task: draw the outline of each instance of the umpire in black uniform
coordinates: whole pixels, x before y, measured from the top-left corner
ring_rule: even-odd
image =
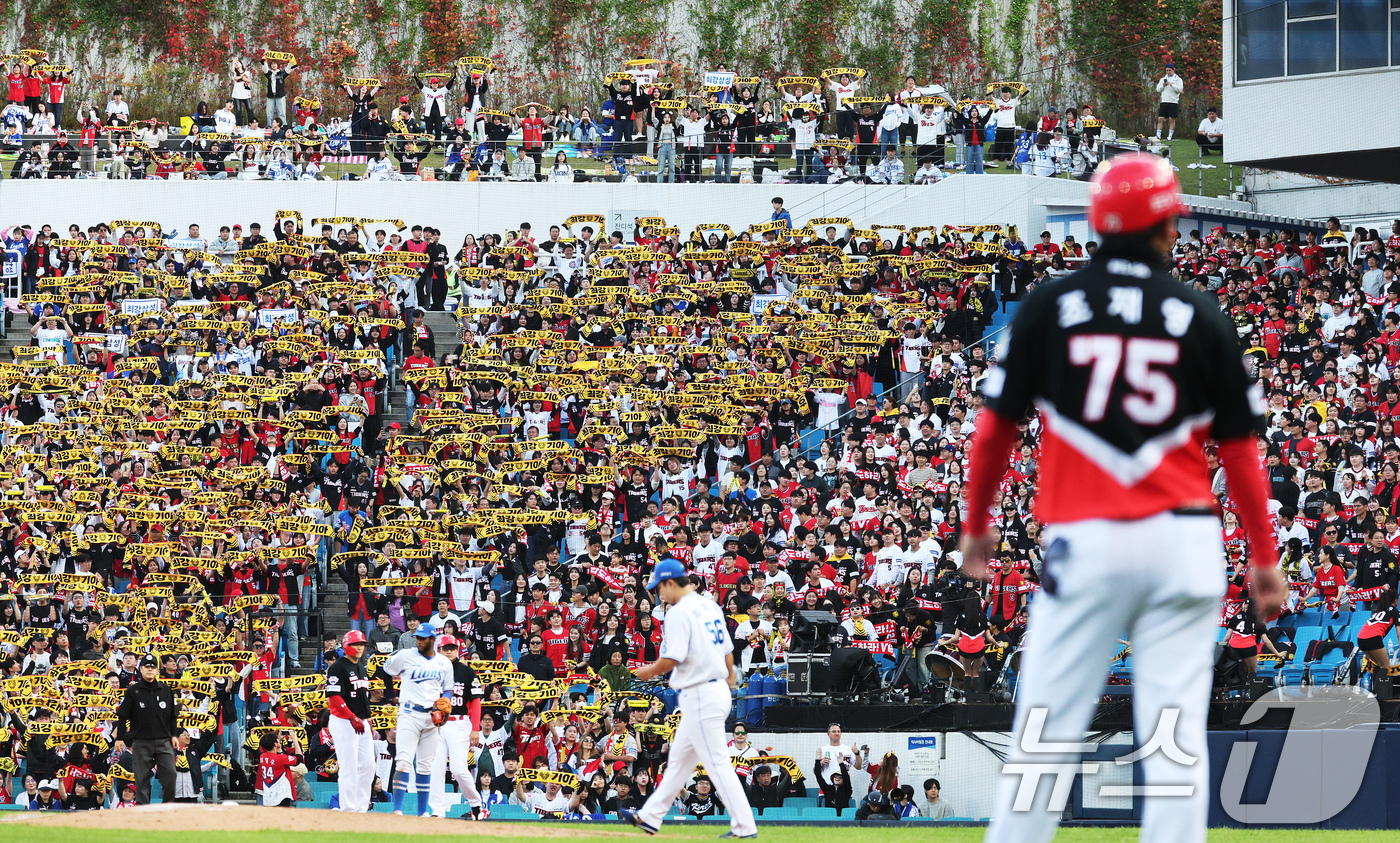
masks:
[[[178,745],[177,706],[172,689],[157,678],[158,660],[150,654],[141,657],[138,666],[138,679],[127,688],[117,711],[116,749],[119,753],[128,742],[131,750],[133,772],[137,787],[137,805],[151,803],[150,784],[153,765],[157,771],[162,788],[163,801],[173,801],[176,793],[176,770]]]

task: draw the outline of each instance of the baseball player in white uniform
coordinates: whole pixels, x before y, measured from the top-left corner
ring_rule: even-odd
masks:
[[[678,691],[682,716],[672,738],[665,775],[640,810],[620,809],[618,817],[650,834],[656,834],[666,813],[699,764],[703,765],[731,818],[731,830],[724,837],[756,838],[756,823],[743,788],[729,759],[724,724],[731,707],[730,688],[737,684],[731,641],[720,606],[696,593],[694,584],[681,562],[668,557],[658,562],[648,585],[669,605],[659,659],[636,670],[636,678],[646,681],[671,672],[670,686]]]
[[[339,811],[362,813],[368,812],[376,761],[373,745],[373,728],[370,722],[369,685],[364,666],[360,664],[367,645],[364,634],[355,629],[345,633],[342,642],[344,655],[328,668],[326,684],[327,705],[332,715],[328,721],[338,765]]]
[[[418,648],[401,650],[393,654],[384,666],[384,671],[399,680],[399,708],[396,725],[396,750],[393,795],[394,813],[402,815],[403,801],[410,783],[410,772],[414,771],[418,802],[417,816],[428,814],[431,765],[437,749],[438,727],[444,723],[452,707],[453,670],[451,662],[435,651],[435,629],[424,623],[415,632]]]

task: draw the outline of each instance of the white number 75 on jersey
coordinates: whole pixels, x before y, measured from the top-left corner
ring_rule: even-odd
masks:
[[[1069,340],[1069,362],[1076,366],[1092,366],[1081,419],[1086,422],[1100,421],[1104,418],[1113,387],[1120,369],[1127,384],[1134,391],[1124,396],[1122,403],[1123,411],[1133,422],[1144,425],[1159,425],[1175,412],[1177,401],[1177,387],[1170,375],[1151,367],[1174,365],[1179,361],[1180,344],[1173,340],[1139,337],[1126,338],[1111,334],[1073,335]]]

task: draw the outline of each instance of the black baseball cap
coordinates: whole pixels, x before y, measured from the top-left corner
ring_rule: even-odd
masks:
[[[138,663],[138,667],[143,668],[147,667],[154,668],[158,668],[159,665],[155,655],[147,654],[140,659]]]

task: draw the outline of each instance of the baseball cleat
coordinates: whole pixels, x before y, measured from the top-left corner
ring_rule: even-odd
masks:
[[[734,839],[756,839],[758,835],[757,834],[745,835],[741,835],[735,834],[732,830],[722,835],[719,836],[719,839],[733,838]]]
[[[633,826],[638,828],[650,835],[656,835],[657,829],[647,824],[640,819],[638,812],[635,809],[625,808],[618,811],[619,818]]]

